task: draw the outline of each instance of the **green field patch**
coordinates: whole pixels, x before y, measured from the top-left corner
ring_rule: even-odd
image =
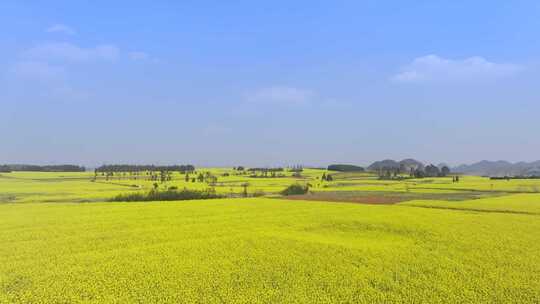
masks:
[[[486,198],[475,200],[460,201],[454,202],[429,200],[425,201],[412,201],[403,203],[400,205],[408,206],[428,208],[450,209],[455,210],[483,212],[518,213],[540,215],[540,194],[514,194],[498,197]]]
[[[286,199],[296,200],[317,201],[344,202],[370,204],[394,204],[402,202],[418,200],[431,200],[454,201],[461,201],[491,197],[502,194],[498,193],[486,192],[476,192],[472,193],[468,192],[427,193],[411,192],[383,192],[369,191],[365,192],[361,191],[334,191],[336,192],[327,191],[323,192],[313,192],[303,195],[295,195],[286,197]]]
[[[540,213],[534,212],[524,211],[505,209],[496,209],[476,208],[472,207],[454,206],[440,206],[436,204],[428,205],[421,204],[419,205],[414,205],[414,207],[432,209],[436,209],[451,210],[471,212],[490,213],[505,213],[512,214],[535,215],[540,215]]]

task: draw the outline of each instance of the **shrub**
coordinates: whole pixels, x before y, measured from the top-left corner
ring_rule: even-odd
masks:
[[[363,172],[366,170],[362,167],[356,166],[355,165],[341,164],[333,164],[328,166],[328,170],[331,171],[350,172]]]
[[[281,194],[285,196],[294,195],[302,195],[307,193],[310,187],[298,184],[294,184],[292,185],[291,185],[282,191]]]
[[[259,189],[255,190],[255,192],[253,192],[252,196],[255,197],[260,197],[265,196],[265,192],[262,190]]]
[[[189,190],[185,189],[181,191],[174,190],[160,191],[152,190],[147,193],[136,193],[120,194],[110,199],[109,201],[116,202],[127,202],[150,201],[170,201],[187,200],[210,199],[222,198],[225,196],[218,194],[216,194],[215,191],[207,190],[203,191],[193,190]]]

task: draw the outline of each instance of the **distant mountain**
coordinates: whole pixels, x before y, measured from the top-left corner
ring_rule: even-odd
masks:
[[[440,163],[436,166],[439,168],[447,167],[450,168],[450,166],[446,163]]]
[[[485,160],[469,165],[463,165],[453,168],[452,171],[455,172],[469,175],[490,176],[496,177],[505,176],[540,176],[540,161],[532,162],[529,163],[525,162],[512,163],[507,161],[489,161]]]
[[[412,168],[412,170],[418,170],[416,169],[423,170],[424,168],[424,164],[421,162],[414,159],[405,159],[399,162],[402,171],[405,172],[410,172]]]
[[[400,164],[397,162],[393,160],[387,159],[388,160],[377,161],[372,164],[368,167],[368,170],[372,171],[376,171],[384,169],[386,170],[391,169],[398,169],[400,168]]]
[[[393,169],[397,169],[403,172],[410,172],[412,168],[413,171],[418,169],[423,170],[425,165],[421,162],[414,159],[405,159],[398,162],[398,161],[391,160],[389,159],[375,162],[368,167],[368,170],[373,171]]]

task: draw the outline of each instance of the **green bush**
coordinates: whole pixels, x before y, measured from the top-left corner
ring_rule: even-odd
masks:
[[[170,201],[187,200],[210,199],[222,198],[225,196],[218,194],[216,194],[215,191],[209,190],[201,191],[185,189],[181,191],[173,190],[162,191],[152,190],[147,193],[136,193],[120,194],[109,200],[115,202],[128,202],[151,201]]]
[[[341,164],[335,164],[327,166],[329,171],[349,172],[363,172],[366,170],[362,167],[356,166],[355,165]]]
[[[294,184],[292,185],[291,185],[282,191],[281,194],[285,196],[294,195],[301,195],[305,194],[309,191],[309,187],[307,186],[302,185],[298,184]]]
[[[259,189],[257,190],[254,192],[253,192],[252,196],[255,197],[262,197],[266,195],[264,191]]]

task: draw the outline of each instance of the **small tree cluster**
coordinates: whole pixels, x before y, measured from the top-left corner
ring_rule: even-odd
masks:
[[[321,181],[325,181],[329,182],[334,180],[333,179],[332,175],[324,173],[323,174],[321,178]]]
[[[309,186],[306,185],[294,184],[292,185],[291,185],[282,191],[281,194],[285,196],[294,195],[302,195],[308,193],[309,189]]]
[[[450,169],[446,166],[442,166],[444,167],[440,168],[432,164],[431,164],[427,166],[422,170],[418,169],[414,171],[414,177],[416,178],[431,177],[445,177],[449,175],[450,173]]]

